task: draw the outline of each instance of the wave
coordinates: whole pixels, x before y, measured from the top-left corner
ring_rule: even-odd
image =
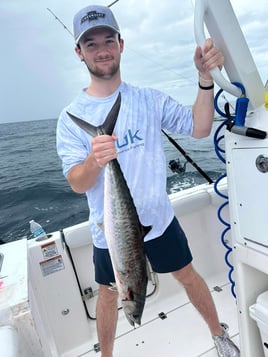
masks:
[[[24,185],[23,188],[0,190],[1,210],[0,224],[2,233],[0,237],[0,240],[6,242],[23,237],[30,238],[29,222],[32,218],[37,221],[49,232],[56,231],[70,225],[76,224],[86,220],[88,217],[88,208],[85,196],[74,193],[68,186],[57,185],[46,182],[33,185]]]

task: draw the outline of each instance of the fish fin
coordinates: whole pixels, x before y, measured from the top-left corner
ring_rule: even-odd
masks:
[[[153,226],[143,226],[142,224],[142,236],[143,238],[151,231],[152,227]]]
[[[79,118],[67,111],[67,113],[69,116],[73,121],[75,123],[82,129],[89,134],[94,137],[98,135],[104,135],[102,134],[112,135],[117,119],[121,104],[121,94],[119,91],[119,93],[116,100],[108,114],[103,124],[98,127],[92,125],[84,120]]]
[[[74,123],[76,124],[82,129],[89,134],[94,137],[98,135],[98,128],[94,126],[79,118],[72,114],[67,111],[67,113]]]

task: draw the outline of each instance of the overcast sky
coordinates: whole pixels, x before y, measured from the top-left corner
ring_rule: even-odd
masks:
[[[72,16],[81,8],[91,3],[84,0],[0,0],[1,66],[1,79],[0,94],[1,106],[0,123],[15,121],[37,120],[57,117],[62,109],[66,105],[76,96],[80,89],[87,86],[89,79],[87,71],[74,52],[74,42],[72,37],[47,9],[51,9],[64,24],[72,31]],[[125,50],[122,56],[121,69],[123,80],[139,86],[150,86],[163,90],[179,100],[183,104],[189,105],[193,103],[197,89],[197,74],[192,60],[195,47],[193,24],[194,0],[121,0],[111,7],[118,20],[125,43]],[[231,0],[232,4],[261,77],[264,83],[268,77],[268,0]],[[95,4],[108,5],[114,0],[95,0]]]

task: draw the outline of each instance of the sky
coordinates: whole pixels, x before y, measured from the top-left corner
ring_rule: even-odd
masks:
[[[0,0],[0,27],[1,39],[0,72],[1,76],[0,95],[1,106],[0,123],[57,118],[63,108],[70,103],[80,90],[89,84],[89,76],[87,70],[75,54],[73,37],[47,9],[51,9],[72,33],[72,21],[74,14],[82,8],[93,3],[83,0]],[[194,34],[194,0],[120,0],[111,7],[120,26],[122,36],[125,42],[125,47],[121,62],[121,72],[123,80],[134,85],[151,87],[164,91],[186,105],[193,105],[197,91],[197,73],[192,59],[196,45]],[[268,20],[268,0],[230,0],[263,83],[268,79]],[[94,0],[93,4],[110,5],[114,0]]]

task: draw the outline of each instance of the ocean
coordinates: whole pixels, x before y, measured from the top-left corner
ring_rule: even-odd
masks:
[[[60,158],[57,157],[55,138],[57,119],[52,119],[45,120],[0,124],[0,156],[1,160],[0,181],[0,202],[1,206],[0,223],[0,243],[8,242],[26,237],[30,239],[29,222],[32,218],[41,224],[47,233],[56,231],[69,226],[80,223],[88,219],[88,209],[85,195],[73,193],[62,173]],[[194,162],[213,180],[217,179],[225,170],[225,166],[218,158],[215,152],[213,142],[213,136],[216,129],[221,122],[215,120],[211,135],[204,139],[196,139],[180,136],[172,136]],[[180,174],[171,171],[168,164],[172,160],[180,160],[182,166],[186,160],[169,140],[163,135],[167,164],[167,192],[171,193],[203,183],[208,182],[191,164],[187,163],[185,172]]]

